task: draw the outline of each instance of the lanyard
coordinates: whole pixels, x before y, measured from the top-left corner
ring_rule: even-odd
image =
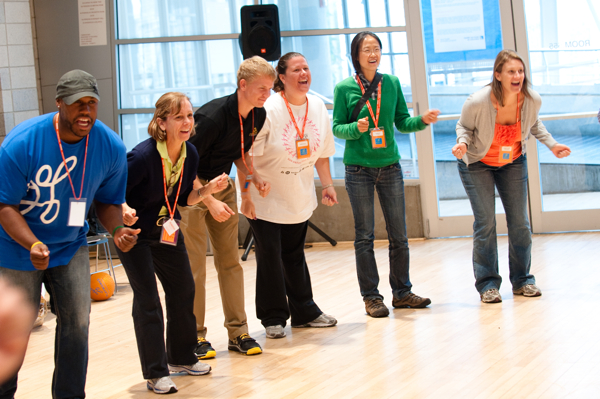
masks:
[[[179,184],[174,204],[173,209],[171,209],[171,207],[169,203],[167,192],[167,184],[164,159],[162,158],[161,157],[163,171],[164,185],[164,189],[165,199],[168,210],[170,216],[170,220],[174,218],[175,209],[178,199],[183,178],[183,174],[185,162],[182,165],[181,172],[179,180]]]
[[[285,102],[288,112],[293,123],[296,129],[297,133],[301,140],[304,138],[304,135],[307,118],[308,110],[308,97],[306,97],[306,108],[305,117],[304,119],[302,131],[300,131],[290,106],[283,91],[280,92],[280,93]]]
[[[54,124],[55,130],[57,135],[58,143],[63,161],[73,193],[73,198],[74,196],[76,200],[80,200],[82,196],[83,186],[85,173],[85,169],[87,157],[87,153],[89,140],[89,133],[86,137],[86,143],[84,160],[82,178],[81,184],[80,193],[79,197],[76,196],[74,187],[66,161],[63,150],[59,133],[58,122],[58,112],[54,118]]]
[[[376,114],[376,118],[373,112],[369,99],[366,103],[367,104],[369,111],[374,122],[376,129],[378,126],[378,122],[380,113],[381,97],[381,80],[378,85],[377,103]],[[363,96],[365,92],[365,90],[359,76],[357,74],[356,79],[360,86]]]
[[[249,171],[249,175],[252,175],[253,169],[253,157],[251,157],[251,167],[249,168],[245,160],[244,134],[244,129],[241,114],[238,112],[240,124],[241,136],[241,147],[242,159],[244,164],[248,170]],[[254,141],[254,109],[252,109],[252,131],[251,129],[252,145]]]

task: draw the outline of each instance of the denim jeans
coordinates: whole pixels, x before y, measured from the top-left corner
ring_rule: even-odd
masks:
[[[89,316],[91,303],[90,290],[90,275],[88,246],[82,246],[67,265],[49,268],[45,270],[27,271],[14,270],[0,267],[0,276],[4,277],[14,285],[23,288],[26,292],[28,298],[37,310],[39,306],[42,282],[50,295],[50,302],[53,312],[56,316],[55,351],[54,357],[55,365],[51,389],[53,398],[84,398],[88,359],[88,344]],[[17,388],[17,374],[11,379],[0,386],[0,398],[12,398]]]
[[[263,326],[286,325],[286,320],[291,316],[292,326],[305,324],[319,317],[323,313],[313,300],[313,295],[310,276],[305,257],[304,248],[308,222],[304,222],[296,224],[284,224],[274,223],[258,219],[254,220],[248,219],[255,239],[257,269],[256,278],[256,313]]]
[[[160,228],[155,226],[155,231],[146,238],[139,238],[135,246],[126,254],[117,248],[117,252],[126,272],[134,294],[132,312],[139,355],[144,379],[160,378],[169,375],[167,363],[177,365],[191,365],[196,363],[197,359],[193,351],[197,343],[196,320],[193,311],[193,304],[195,291],[194,282],[182,233],[179,234],[177,246],[159,243]],[[156,281],[156,275],[164,288],[167,316],[166,345],[165,347],[164,318]]]
[[[374,211],[374,192],[376,188],[385,220],[389,243],[390,286],[394,297],[400,299],[409,294],[412,286],[409,279],[409,249],[406,234],[404,187],[401,165],[397,163],[386,167],[378,168],[369,168],[356,165],[346,165],[345,184],[349,197],[355,221],[355,255],[359,286],[364,299],[375,297],[384,298],[378,291],[379,276],[373,249],[375,220]]]
[[[495,209],[495,188],[497,189],[505,211],[508,229],[509,247],[509,260],[510,280],[514,290],[528,284],[535,284],[535,277],[530,273],[532,240],[527,211],[527,163],[526,156],[522,155],[511,163],[500,167],[493,167],[480,162],[473,163],[467,166],[462,160],[458,160],[458,170],[472,207],[475,220],[473,226],[473,265],[476,282],[475,287],[480,294],[490,289],[499,288],[502,280],[498,270],[498,260]]]

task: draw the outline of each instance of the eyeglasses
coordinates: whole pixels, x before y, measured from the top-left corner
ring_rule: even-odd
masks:
[[[381,53],[381,49],[378,47],[372,49],[368,48],[364,48],[360,51],[364,54],[368,55],[373,54],[378,55]]]
[[[177,178],[177,174],[178,170],[174,165],[171,170],[171,174],[167,185],[168,186],[167,195],[168,196],[170,196],[172,194],[173,188],[178,179]]]

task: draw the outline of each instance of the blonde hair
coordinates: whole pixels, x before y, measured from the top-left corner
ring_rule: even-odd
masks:
[[[240,88],[240,82],[243,78],[248,83],[249,83],[257,78],[266,76],[272,78],[273,82],[277,77],[275,69],[265,60],[261,57],[257,56],[254,56],[243,61],[240,66],[237,73],[237,87]]]
[[[494,65],[492,80],[490,84],[492,91],[500,106],[504,106],[503,91],[501,82],[496,79],[496,73],[501,73],[506,62],[513,60],[517,60],[521,62],[523,66],[524,78],[523,85],[520,92],[527,98],[531,98],[531,95],[529,91],[530,85],[527,75],[526,67],[525,63],[519,54],[512,50],[507,49],[498,53]]]
[[[162,95],[157,101],[155,105],[155,111],[153,117],[148,126],[148,134],[157,141],[161,142],[166,140],[166,132],[161,129],[158,123],[158,119],[166,120],[169,115],[175,115],[179,113],[182,107],[182,103],[187,100],[191,106],[191,101],[187,95],[179,92],[169,92]],[[194,125],[190,134],[190,137],[195,134],[195,125]]]

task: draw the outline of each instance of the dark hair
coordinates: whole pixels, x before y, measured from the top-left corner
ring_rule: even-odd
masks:
[[[501,82],[496,79],[496,73],[501,73],[506,62],[513,60],[519,60],[523,66],[524,78],[523,84],[520,92],[527,98],[531,98],[531,95],[529,91],[530,83],[527,77],[527,72],[525,63],[521,56],[513,50],[506,49],[499,52],[494,63],[494,69],[491,83],[489,84],[496,99],[501,107],[504,106],[504,97]]]
[[[284,90],[284,83],[280,80],[279,75],[285,75],[288,65],[288,61],[293,58],[298,56],[302,57],[306,59],[301,53],[295,52],[288,52],[280,58],[276,67],[277,76],[274,85],[273,90],[278,93]]]
[[[357,74],[362,72],[359,61],[359,54],[362,43],[367,36],[370,36],[374,38],[378,41],[380,48],[382,48],[382,44],[380,39],[375,33],[368,31],[362,31],[357,34],[354,38],[351,43],[351,55],[352,63]]]

